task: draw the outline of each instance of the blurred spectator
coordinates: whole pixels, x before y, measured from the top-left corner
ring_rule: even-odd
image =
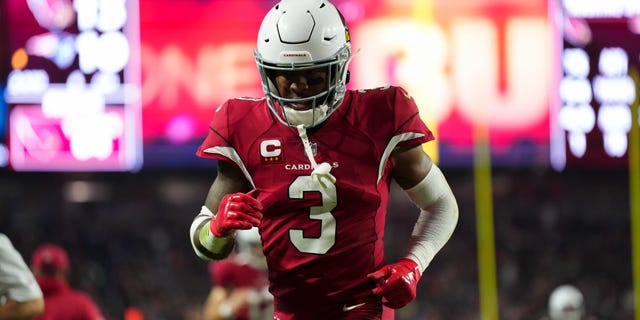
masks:
[[[205,304],[204,311],[204,320],[234,319],[239,320],[263,320],[272,319],[273,311],[273,298],[268,289],[267,268],[266,259],[262,251],[260,236],[256,227],[249,230],[237,230],[236,235],[236,253],[228,259],[209,262],[212,284],[212,288]]]
[[[94,320],[100,320],[104,318],[94,301],[85,293],[71,288],[67,281],[70,269],[69,261],[67,253],[64,249],[59,246],[51,244],[44,244],[37,248],[32,256],[31,265],[34,274],[44,294],[45,304],[44,313],[36,319],[41,320],[69,320],[73,319]]]
[[[4,234],[0,233],[0,319],[32,319],[36,316],[41,314],[44,310],[43,295],[33,275],[29,269],[22,256],[14,247],[9,238]]]

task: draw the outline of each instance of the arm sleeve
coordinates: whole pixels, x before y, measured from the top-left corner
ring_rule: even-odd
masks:
[[[213,214],[206,206],[202,206],[201,211],[192,222],[190,229],[190,238],[193,249],[197,256],[204,260],[218,260],[226,258],[231,252],[235,244],[235,235],[224,238],[218,238],[211,233],[209,225],[212,218],[213,218]]]
[[[431,262],[435,256],[450,238],[454,230],[457,223],[459,214],[456,200],[444,176],[438,167],[434,163],[431,169],[425,178],[415,186],[405,191],[409,197],[421,210],[420,214],[413,230],[405,257],[415,261],[419,266],[422,273]]]
[[[4,234],[0,234],[0,294],[10,300],[21,301],[26,301],[41,298],[43,294],[32,273],[21,255],[13,246],[10,240]]]

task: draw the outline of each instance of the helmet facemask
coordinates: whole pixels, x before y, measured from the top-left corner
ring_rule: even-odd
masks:
[[[342,102],[346,91],[347,73],[347,67],[350,60],[350,47],[346,43],[330,60],[307,63],[273,64],[263,60],[258,50],[254,50],[254,54],[262,81],[262,86],[270,109],[283,124],[294,127],[302,124],[306,128],[313,127],[320,124],[333,113]],[[326,70],[326,89],[312,96],[300,98],[286,98],[281,96],[275,83],[275,75],[284,72],[296,72],[314,69],[322,69]],[[296,110],[290,106],[294,104],[310,104],[310,110]]]

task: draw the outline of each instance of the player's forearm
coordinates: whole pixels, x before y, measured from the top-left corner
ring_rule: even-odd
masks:
[[[217,237],[213,235],[210,229],[210,224],[213,214],[206,206],[203,206],[201,211],[194,219],[191,225],[190,234],[191,243],[194,250],[198,257],[207,260],[218,260],[226,258],[232,251],[234,244],[234,236],[232,235],[225,237]]]
[[[42,313],[44,309],[44,303],[42,298],[33,299],[21,302],[13,300],[9,300],[6,304],[0,305],[0,319],[6,320],[13,319],[11,320],[26,319],[32,319]]]
[[[411,200],[422,210],[414,227],[405,257],[414,260],[419,266],[422,273],[435,256],[450,238],[454,230],[458,220],[458,208],[456,200],[447,182],[439,168],[434,164],[429,173],[422,181],[415,186],[405,191]]]

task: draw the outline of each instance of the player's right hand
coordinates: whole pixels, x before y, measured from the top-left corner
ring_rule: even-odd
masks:
[[[250,229],[259,225],[263,216],[262,212],[263,208],[262,204],[257,200],[248,194],[240,193],[233,193],[224,196],[219,206],[217,213],[210,223],[210,229],[213,235],[217,237],[227,237],[236,230],[241,229]]]

